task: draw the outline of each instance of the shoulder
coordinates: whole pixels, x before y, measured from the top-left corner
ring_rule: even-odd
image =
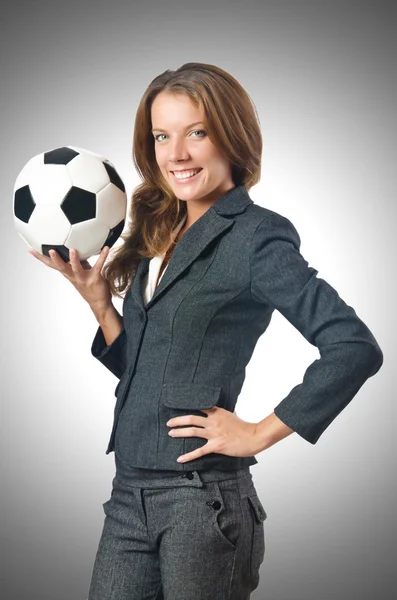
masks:
[[[291,222],[289,218],[285,215],[281,213],[266,207],[261,206],[257,204],[252,204],[247,210],[247,215],[250,220],[258,225],[259,225],[265,220],[269,220],[274,223]]]
[[[251,247],[254,251],[257,246],[274,239],[285,239],[292,242],[299,248],[301,242],[299,234],[294,224],[287,216],[276,211],[253,203],[247,210],[247,219],[250,224],[250,229],[252,233],[251,238]]]

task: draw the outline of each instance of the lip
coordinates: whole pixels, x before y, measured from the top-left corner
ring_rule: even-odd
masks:
[[[176,183],[181,184],[188,183],[192,181],[201,173],[203,169],[201,168],[194,176],[186,178],[180,180],[176,178],[173,171],[170,171]],[[176,171],[178,172],[182,172],[192,170],[194,169],[185,169],[187,170]]]
[[[198,167],[191,167],[193,168],[189,168],[178,170],[170,170],[171,173],[175,173],[176,172],[180,173],[187,172],[192,170],[201,169],[202,171],[202,168]]]

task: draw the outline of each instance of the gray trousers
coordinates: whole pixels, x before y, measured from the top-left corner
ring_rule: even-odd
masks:
[[[260,566],[263,561],[265,552],[264,520],[268,518],[256,491],[249,468],[233,471],[191,471],[171,477],[144,479],[128,478],[116,471],[110,499],[103,504],[105,519],[93,570],[88,600],[249,600],[251,592],[258,587]]]

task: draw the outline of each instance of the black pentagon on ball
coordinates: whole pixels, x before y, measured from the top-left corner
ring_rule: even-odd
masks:
[[[96,217],[96,194],[80,188],[72,186],[66,195],[61,205],[61,208],[71,224],[74,224],[93,219]]]
[[[17,218],[26,223],[28,223],[31,215],[36,205],[32,196],[30,189],[28,185],[26,185],[16,190],[14,197],[14,213]]]
[[[79,153],[72,149],[67,147],[60,147],[62,148],[55,149],[51,151],[44,153],[44,164],[54,164],[65,165],[69,163],[72,159],[79,155]]]
[[[110,181],[122,191],[125,192],[125,187],[123,182],[113,166],[106,162],[102,162],[108,174]]]
[[[101,249],[101,251],[104,246],[112,247],[117,240],[120,236],[124,228],[124,222],[125,224],[124,218],[122,221],[113,228],[111,229],[107,238]]]
[[[63,260],[66,263],[70,262],[69,249],[63,245],[50,245],[42,244],[41,246],[42,250],[42,254],[50,258],[51,258],[49,254],[49,250],[56,250],[58,254]]]

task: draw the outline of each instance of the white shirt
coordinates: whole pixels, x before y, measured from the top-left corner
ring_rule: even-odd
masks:
[[[166,252],[162,254],[157,256],[152,257],[149,263],[149,268],[148,272],[142,281],[142,292],[145,305],[149,302],[153,295],[156,288],[156,284],[160,269],[164,259]],[[180,230],[186,221],[187,213],[181,220],[178,224],[173,230],[172,235],[172,240],[174,240]],[[158,283],[160,282],[168,266],[168,264],[162,273]]]

